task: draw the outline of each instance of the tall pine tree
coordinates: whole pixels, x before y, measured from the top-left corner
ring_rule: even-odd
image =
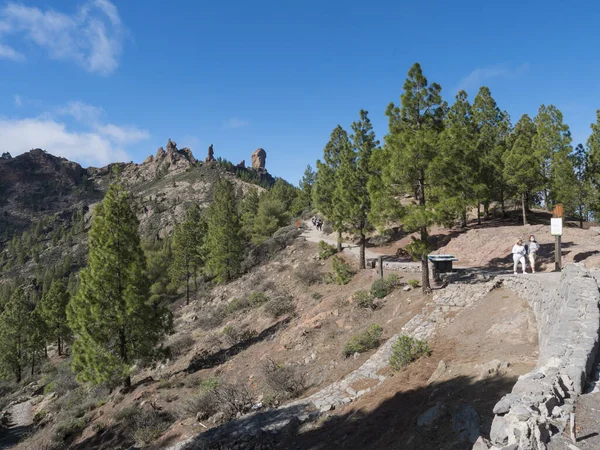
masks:
[[[244,247],[242,237],[240,221],[238,216],[235,193],[232,183],[225,178],[221,178],[214,185],[212,202],[206,213],[207,231],[205,240],[206,264],[206,272],[218,282],[227,282],[240,274]]]
[[[149,285],[145,256],[142,250],[138,233],[139,223],[134,210],[132,195],[118,182],[112,182],[104,199],[95,209],[93,221],[89,234],[89,250],[88,265],[80,273],[80,284],[77,294],[71,300],[67,311],[69,323],[76,337],[72,348],[74,369],[78,374],[78,379],[96,384],[122,382],[126,388],[131,385],[130,368],[139,359],[148,360],[155,356],[155,349],[171,326],[169,311],[149,301]]]
[[[431,179],[434,159],[439,155],[439,139],[443,126],[443,122],[446,106],[442,101],[440,84],[434,83],[429,84],[417,62],[410,69],[403,87],[404,92],[401,96],[401,105],[397,106],[392,103],[388,106],[386,113],[389,119],[389,132],[385,139],[388,161],[382,172],[382,178],[385,184],[397,186],[401,190],[414,196],[415,203],[406,207],[403,222],[407,229],[419,231],[419,237],[406,247],[413,257],[421,262],[423,291],[430,292],[430,285],[427,255],[430,249],[428,231],[428,227],[436,222],[436,206],[428,191],[429,185],[435,181]]]
[[[67,316],[66,312],[70,297],[65,283],[63,279],[58,279],[53,281],[49,290],[43,297],[41,303],[39,304],[40,314],[46,323],[48,327],[51,339],[57,343],[57,347],[58,355],[62,355],[64,350],[64,344],[70,333],[67,321]]]
[[[370,163],[373,152],[380,142],[376,140],[367,111],[360,110],[360,119],[352,124],[351,145],[345,146],[341,153],[341,161],[336,176],[336,184],[333,195],[335,216],[340,218],[341,226],[344,230],[359,238],[360,242],[359,268],[363,270],[366,266],[365,252],[366,242],[366,233],[370,227],[369,216],[371,204],[368,185],[371,175]]]
[[[27,350],[28,344],[28,336],[30,316],[30,308],[24,292],[22,288],[18,287],[12,294],[7,302],[4,306],[4,309],[0,315],[0,368],[5,373],[12,373],[18,383],[22,380],[23,370],[27,362],[28,356]]]

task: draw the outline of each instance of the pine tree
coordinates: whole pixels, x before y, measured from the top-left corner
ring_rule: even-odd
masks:
[[[536,128],[536,133],[533,139],[533,148],[541,162],[540,170],[544,183],[542,187],[545,207],[550,210],[553,203],[563,203],[568,204],[572,203],[569,190],[565,190],[565,186],[571,187],[574,180],[572,166],[569,160],[569,155],[572,151],[570,130],[567,125],[563,123],[563,115],[554,105],[541,105],[534,121]]]
[[[473,120],[471,106],[468,101],[466,91],[461,91],[457,94],[455,103],[449,109],[445,119],[445,128],[440,140],[440,155],[434,160],[432,173],[437,181],[432,187],[435,195],[441,199],[440,208],[440,214],[446,218],[446,222],[451,223],[458,213],[461,217],[461,227],[467,227],[467,212],[469,208],[478,205],[486,186],[481,182],[480,177],[482,166],[481,153],[477,150],[476,129]]]
[[[574,151],[570,156],[571,163],[574,169],[576,184],[575,196],[576,206],[576,211],[580,224],[580,228],[583,228],[583,222],[588,220],[588,217],[590,209],[590,199],[592,191],[592,186],[590,181],[589,166],[589,156],[584,146],[580,142],[577,146]]]
[[[206,232],[204,219],[197,205],[193,205],[188,208],[184,222],[176,226],[174,231],[172,244],[173,260],[170,270],[173,279],[177,281],[184,281],[186,286],[186,304],[189,304],[190,298],[190,280],[193,279],[195,291],[197,292],[197,276],[204,261],[203,248],[203,240]]]
[[[259,207],[259,199],[258,190],[254,188],[250,188],[239,203],[239,211],[240,221],[243,233],[247,239],[251,238],[254,228],[254,223]]]
[[[171,325],[168,311],[149,301],[149,282],[146,271],[146,262],[138,233],[139,223],[135,213],[131,194],[118,182],[111,183],[103,201],[96,207],[89,237],[89,250],[88,265],[80,273],[80,285],[76,296],[71,299],[67,312],[69,324],[76,336],[72,347],[73,367],[81,381],[88,381],[93,384],[122,382],[127,387],[131,385],[130,368],[137,359],[149,360],[154,356],[156,348]]]
[[[49,290],[43,297],[39,305],[39,314],[46,324],[49,330],[50,339],[54,340],[57,344],[58,356],[63,354],[65,340],[69,335],[70,331],[67,322],[66,310],[70,299],[66,284],[61,278],[53,281]]]
[[[285,204],[277,198],[274,198],[271,192],[263,194],[260,198],[259,207],[253,225],[252,241],[256,244],[260,244],[275,233],[280,228],[289,224],[290,220],[290,214],[286,209]]]
[[[313,207],[312,194],[312,188],[314,184],[316,174],[310,165],[307,165],[302,178],[299,183],[299,192],[292,208],[293,215],[297,215],[305,211],[311,211]]]
[[[12,373],[18,382],[22,381],[23,369],[27,362],[27,350],[30,313],[30,308],[27,302],[25,294],[22,288],[18,287],[12,294],[4,306],[4,309],[0,315],[0,367],[3,372]]]
[[[222,178],[215,183],[213,190],[213,200],[206,213],[207,225],[207,230],[205,242],[206,262],[206,272],[218,282],[224,282],[229,281],[238,275],[241,271],[241,263],[244,249],[233,184],[224,178]]]
[[[533,152],[533,140],[536,133],[535,125],[526,113],[520,119],[516,125],[510,140],[511,146],[509,150],[503,155],[504,169],[504,177],[508,185],[514,188],[521,198],[523,224],[527,225],[527,198],[529,193],[534,192],[542,186],[544,182],[540,171],[541,159],[539,153]]]
[[[371,175],[370,165],[372,153],[379,144],[375,137],[367,111],[360,110],[360,119],[352,124],[353,135],[351,135],[351,145],[344,146],[340,155],[341,162],[336,175],[336,184],[333,195],[335,216],[340,218],[341,228],[360,238],[359,268],[363,270],[366,266],[365,252],[366,242],[366,233],[370,227],[369,216],[371,205],[368,185]]]
[[[337,183],[336,175],[341,162],[341,155],[350,145],[347,133],[339,124],[332,132],[329,141],[324,149],[324,161],[317,160],[316,164],[317,170],[315,180],[312,191],[313,202],[315,206],[333,225],[333,229],[338,232],[337,247],[339,253],[342,249],[342,229],[341,218],[337,216],[333,196]]]
[[[428,196],[428,188],[431,181],[433,162],[439,153],[439,137],[443,127],[443,121],[446,105],[442,103],[441,86],[436,83],[429,84],[423,73],[419,64],[415,63],[409,71],[403,87],[404,91],[401,97],[401,106],[397,106],[392,103],[388,106],[386,113],[389,119],[389,132],[385,139],[388,161],[382,171],[382,179],[386,185],[395,185],[397,190],[413,194],[416,203],[405,208],[403,222],[407,229],[419,231],[419,239],[414,239],[407,249],[415,259],[421,261],[423,291],[428,292],[430,287],[427,256],[429,251],[428,227],[435,223],[436,204]]]
[[[503,218],[505,214],[505,204],[506,184],[504,178],[503,155],[507,148],[507,141],[511,128],[509,115],[498,107],[488,87],[484,86],[479,89],[472,106],[472,115],[474,124],[476,128],[476,142],[477,154],[480,160],[478,186],[485,186],[484,190],[479,191],[477,206],[478,210],[478,223],[481,223],[480,208],[480,203],[484,203],[484,208],[487,217],[490,201],[495,199],[500,202]]]

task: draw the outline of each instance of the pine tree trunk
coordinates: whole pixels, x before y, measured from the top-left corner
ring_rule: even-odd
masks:
[[[462,228],[466,228],[467,226],[467,212],[465,208],[462,213],[461,222],[461,226]]]
[[[62,354],[61,340],[60,335],[57,340],[58,354],[60,357]]]
[[[337,240],[337,252],[342,252],[343,248],[342,247],[342,232],[340,231],[338,231]]]
[[[504,191],[502,187],[500,190],[500,197],[502,216],[504,218],[506,218],[505,202],[504,197]]]
[[[15,372],[16,378],[17,383],[20,383],[22,378],[21,370],[21,366],[20,363],[19,363],[16,368],[16,374]]]
[[[523,225],[527,225],[526,208],[526,196],[524,192],[522,195],[522,211]]]
[[[477,224],[480,225],[481,225],[481,205],[478,201],[477,210]]]
[[[35,371],[35,352],[32,353],[31,368],[31,375],[33,378]]]
[[[186,305],[189,305],[190,295],[189,283],[190,275],[189,271],[187,271],[186,274]]]
[[[489,201],[486,201],[484,204],[484,216],[486,220],[489,220],[490,215],[489,210]]]
[[[363,230],[361,228],[360,239],[360,246],[359,265],[359,269],[365,269],[366,267],[365,254],[366,241],[366,237]]]

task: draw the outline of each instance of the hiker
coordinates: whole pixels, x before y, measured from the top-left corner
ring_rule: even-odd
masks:
[[[312,218],[312,222],[313,226],[316,226],[317,224],[317,220],[316,216],[313,216]]]
[[[534,235],[529,236],[528,256],[532,272],[533,273],[535,273],[536,257],[538,251],[540,247],[536,240]]]
[[[516,276],[517,272],[519,261],[521,264],[524,275],[526,272],[526,268],[525,257],[526,251],[522,239],[518,239],[517,243],[513,246],[512,251],[514,267],[513,266],[513,271]]]
[[[317,230],[322,231],[322,227],[323,223],[322,219],[318,219],[317,222]]]

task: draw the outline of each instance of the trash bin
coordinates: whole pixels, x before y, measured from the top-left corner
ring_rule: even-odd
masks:
[[[428,255],[428,259],[432,265],[432,271],[433,277],[435,281],[440,281],[440,273],[449,273],[453,271],[453,262],[458,260],[455,256],[451,255]]]

